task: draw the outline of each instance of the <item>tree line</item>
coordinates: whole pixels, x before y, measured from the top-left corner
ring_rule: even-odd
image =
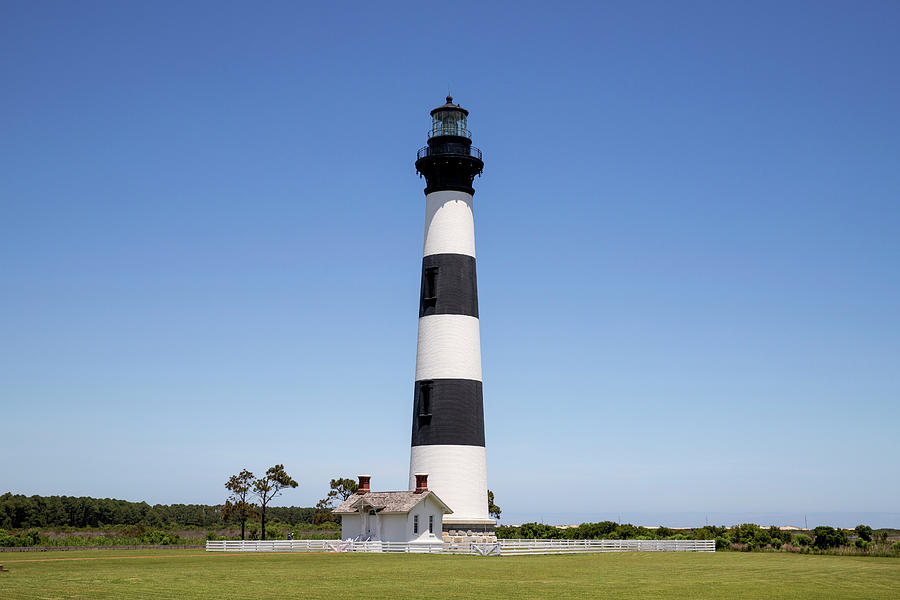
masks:
[[[579,526],[562,528],[537,522],[525,523],[519,526],[501,526],[496,528],[496,537],[508,539],[682,539],[702,539],[715,540],[717,549],[748,550],[809,549],[824,551],[849,547],[862,552],[875,551],[900,553],[900,542],[889,544],[887,530],[875,532],[870,526],[862,524],[851,530],[853,539],[848,531],[828,526],[819,526],[805,533],[786,531],[773,526],[765,528],[753,523],[747,523],[732,527],[712,526],[677,530],[661,526],[653,529],[633,525],[604,521],[595,523],[583,523]]]
[[[220,527],[224,520],[223,505],[183,504],[151,504],[108,498],[26,495],[7,493],[0,495],[0,529],[16,529],[62,527],[84,528],[111,525],[141,525],[154,528],[207,528]],[[316,511],[315,507],[276,507],[268,506],[267,519],[291,525],[314,524]]]

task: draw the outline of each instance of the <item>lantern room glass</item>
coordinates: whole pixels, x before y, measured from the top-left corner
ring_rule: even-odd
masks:
[[[451,136],[470,137],[467,128],[467,119],[466,115],[463,111],[450,109],[434,111],[431,137],[442,136]]]

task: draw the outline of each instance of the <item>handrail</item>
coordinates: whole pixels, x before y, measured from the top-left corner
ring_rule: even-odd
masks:
[[[471,156],[483,161],[482,152],[479,148],[472,146],[466,148],[464,144],[455,144],[451,145],[446,145],[435,148],[428,146],[419,149],[417,153],[417,160],[428,156],[449,155],[456,155]],[[461,152],[457,150],[465,150]]]

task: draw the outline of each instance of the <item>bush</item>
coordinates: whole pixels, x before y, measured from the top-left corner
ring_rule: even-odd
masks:
[[[173,545],[180,544],[182,541],[179,535],[174,533],[170,533],[160,530],[153,530],[145,533],[141,538],[141,543],[151,545]]]
[[[794,542],[799,546],[807,547],[812,543],[812,539],[810,536],[803,534],[799,534],[794,537]]]
[[[762,543],[768,543],[769,539],[765,533],[758,525],[750,523],[746,523],[732,528],[730,535],[731,539],[734,544],[748,545],[751,548]]]
[[[524,523],[519,528],[519,533],[522,538],[531,539],[553,539],[561,537],[559,528],[541,523],[531,522],[533,523]]]
[[[718,537],[727,535],[728,531],[726,527],[723,526],[719,527],[715,526],[705,526],[694,530],[692,535],[696,539],[703,539],[701,540],[715,539]]]
[[[37,530],[32,530],[16,535],[8,533],[0,528],[0,547],[21,547],[36,546],[41,544],[41,538]]]
[[[655,531],[656,537],[660,539],[664,539],[675,534],[673,530],[664,526],[660,525]]]
[[[867,542],[871,542],[872,540],[873,529],[869,526],[861,524],[855,527],[855,531],[858,537],[863,540]]]
[[[855,544],[856,548],[863,550],[867,550],[872,547],[872,542],[866,540],[860,537],[855,540]]]
[[[845,531],[826,526],[819,526],[814,529],[814,535],[813,546],[820,549],[832,548],[842,546],[847,544],[847,537]]]
[[[900,552],[900,541],[896,542],[894,542],[891,546],[891,550],[895,552]]]
[[[730,547],[730,543],[725,537],[721,536],[717,536],[715,539],[715,545],[717,550],[725,549]]]
[[[286,536],[281,529],[272,525],[267,525],[266,530],[266,540],[273,540],[286,539]]]

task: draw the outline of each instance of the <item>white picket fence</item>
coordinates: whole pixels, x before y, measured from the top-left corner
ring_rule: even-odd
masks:
[[[715,552],[715,540],[576,540],[554,539],[503,539],[493,543],[410,543],[370,541],[316,540],[268,540],[264,541],[250,540],[206,541],[206,551],[247,552],[351,552],[461,554],[487,556],[541,554],[573,554],[619,552]]]

